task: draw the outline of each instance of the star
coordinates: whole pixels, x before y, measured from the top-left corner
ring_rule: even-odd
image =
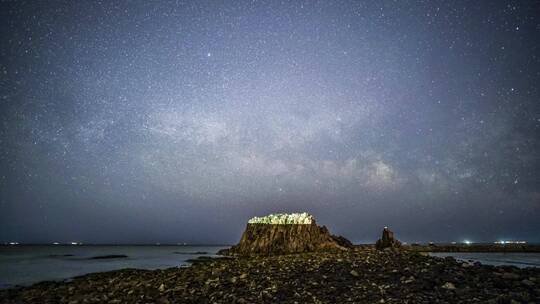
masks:
[[[1,37],[0,150],[0,243],[14,238],[48,242],[76,235],[98,242],[128,237],[135,242],[157,243],[157,237],[176,243],[188,239],[202,243],[233,242],[237,226],[248,213],[295,210],[325,214],[325,221],[353,239],[367,240],[382,221],[406,228],[404,238],[419,239],[440,235],[441,241],[475,233],[474,240],[494,240],[502,230],[532,238],[539,238],[538,182],[540,174],[539,102],[540,67],[538,26],[540,4],[532,1],[515,8],[499,1],[481,8],[475,3],[439,5],[414,1],[405,5],[363,4],[352,1],[272,4],[268,2],[231,1],[224,3],[145,2],[139,5],[120,0],[113,5],[97,2],[52,2],[45,7],[22,1],[6,1],[7,9],[2,11]],[[503,210],[505,216],[490,216],[470,210]],[[346,225],[353,217],[364,229]],[[44,216],[57,221],[54,227],[43,221]],[[455,230],[442,229],[452,222]],[[161,224],[150,229],[157,218]]]

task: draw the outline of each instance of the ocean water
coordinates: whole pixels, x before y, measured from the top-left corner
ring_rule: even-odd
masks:
[[[530,267],[540,267],[540,253],[517,253],[513,252],[509,253],[496,252],[482,253],[465,253],[453,252],[449,253],[443,252],[438,253],[430,253],[431,256],[442,257],[451,256],[459,260],[468,261],[477,261],[483,264],[499,266],[502,265],[509,265],[521,268]]]
[[[0,288],[9,288],[18,285],[28,285],[42,281],[51,280],[62,280],[89,273],[115,270],[125,268],[152,269],[161,269],[186,265],[186,260],[203,256],[213,256],[220,249],[226,246],[109,246],[51,245],[49,246],[0,246]],[[93,257],[105,255],[126,255],[128,258],[100,259],[90,259]],[[207,252],[202,254],[196,252]]]

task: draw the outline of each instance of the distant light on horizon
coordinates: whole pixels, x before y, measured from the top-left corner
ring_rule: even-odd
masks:
[[[493,242],[496,244],[503,244],[501,245],[510,244],[527,244],[527,241],[522,241],[524,240],[519,241],[515,241],[511,240],[507,241],[503,240],[501,240],[499,241]]]

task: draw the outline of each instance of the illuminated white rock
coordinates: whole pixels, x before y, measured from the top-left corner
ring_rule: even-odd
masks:
[[[251,218],[248,222],[250,224],[291,224],[289,225],[298,224],[312,224],[314,221],[313,216],[305,212],[303,213],[295,213],[287,214],[283,213],[277,214],[271,214],[267,216],[261,217],[255,217]]]

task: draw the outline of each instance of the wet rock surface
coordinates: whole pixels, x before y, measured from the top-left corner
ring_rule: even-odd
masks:
[[[69,282],[46,282],[23,288],[0,291],[0,303],[222,303],[540,303],[540,269],[534,268],[519,269],[511,266],[493,266],[465,263],[449,258],[437,258],[406,251],[389,251],[364,248],[340,252],[324,252],[283,255],[224,258],[216,260],[205,258],[189,267],[174,268],[153,271],[128,269],[118,271],[91,274],[76,278]]]

